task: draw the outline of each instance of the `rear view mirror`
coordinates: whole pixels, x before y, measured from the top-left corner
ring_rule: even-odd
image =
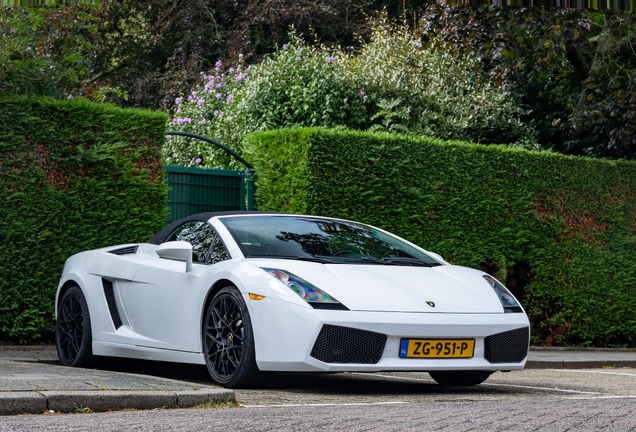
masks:
[[[192,246],[189,242],[183,241],[171,241],[160,244],[156,252],[160,258],[161,258],[179,261],[184,261],[186,264],[185,272],[190,272],[192,269]]]

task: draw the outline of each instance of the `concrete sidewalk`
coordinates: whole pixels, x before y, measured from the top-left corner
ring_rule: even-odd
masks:
[[[0,415],[28,413],[41,413],[49,411],[72,412],[88,408],[94,411],[102,411],[128,409],[149,409],[167,407],[190,407],[203,403],[217,401],[235,401],[234,391],[214,386],[211,381],[208,385],[161,377],[172,374],[159,372],[151,375],[112,371],[108,366],[97,369],[70,368],[60,366],[54,346],[12,347],[0,346]],[[584,349],[531,347],[526,368],[538,369],[547,368],[566,369],[616,367],[636,367],[636,349],[602,349],[590,348]],[[195,381],[206,382],[206,377]]]
[[[235,401],[234,391],[215,386],[211,381],[209,386],[146,375],[101,370],[63,367],[59,365],[57,354],[54,347],[10,347],[0,346],[0,415],[52,412],[74,412],[89,408],[93,411],[101,411],[131,409],[149,409],[167,407],[191,407],[199,404],[217,401]]]

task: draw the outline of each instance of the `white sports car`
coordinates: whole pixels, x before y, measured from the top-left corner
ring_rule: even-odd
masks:
[[[268,372],[426,371],[441,385],[475,385],[485,381],[492,372],[523,369],[529,347],[529,321],[522,307],[505,287],[485,272],[448,264],[441,257],[378,228],[351,221],[323,217],[257,212],[200,213],[171,223],[145,243],[120,245],[77,254],[67,259],[56,295],[56,343],[61,364],[71,366],[89,366],[95,356],[112,356],[206,365],[214,382],[230,388],[257,386]]]

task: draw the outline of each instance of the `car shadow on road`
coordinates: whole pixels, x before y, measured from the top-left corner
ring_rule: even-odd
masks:
[[[417,378],[400,377],[395,375],[366,373],[270,373],[268,379],[259,388],[267,390],[318,392],[323,394],[352,395],[362,394],[366,395],[427,394],[442,394],[457,393],[458,388],[444,387],[437,384],[424,373],[417,373]],[[99,357],[96,369],[121,372],[141,374],[190,382],[205,385],[214,385],[205,366],[175,363],[106,357]],[[486,386],[462,387],[461,391],[463,395],[476,394],[502,394],[509,393],[512,389]]]

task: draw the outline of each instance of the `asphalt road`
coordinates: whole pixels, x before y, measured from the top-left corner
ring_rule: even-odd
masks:
[[[258,390],[237,390],[236,397],[242,407],[226,409],[214,408],[173,409],[83,414],[65,414],[7,416],[0,419],[0,431],[29,430],[73,431],[96,430],[295,430],[441,430],[458,431],[481,430],[543,430],[547,431],[590,430],[636,431],[636,369],[605,369],[551,370],[547,369],[494,374],[485,384],[471,388],[445,389],[437,385],[424,373],[335,374],[325,375],[276,375],[266,388]],[[109,370],[124,370],[204,383],[209,383],[204,367],[123,361],[119,364],[109,364]]]

